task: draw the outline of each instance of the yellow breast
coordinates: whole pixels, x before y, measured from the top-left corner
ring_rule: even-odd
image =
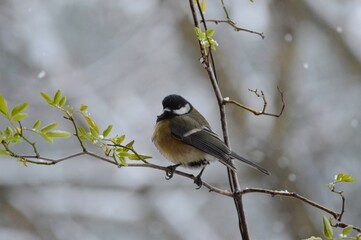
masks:
[[[156,124],[154,132],[152,138],[152,140],[157,148],[163,156],[172,162],[176,164],[185,164],[205,159],[207,154],[191,146],[184,143],[178,139],[173,136],[170,130],[170,120],[162,120]]]

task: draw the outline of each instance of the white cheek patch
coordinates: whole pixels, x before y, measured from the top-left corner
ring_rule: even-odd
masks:
[[[187,104],[179,109],[175,110],[173,110],[173,113],[177,115],[182,115],[190,112],[191,108],[190,104],[187,103]]]

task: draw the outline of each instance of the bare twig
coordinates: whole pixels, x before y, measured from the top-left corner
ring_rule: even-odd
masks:
[[[266,112],[267,105],[268,103],[264,94],[263,91],[259,91],[258,89],[252,90],[254,89],[247,89],[250,91],[254,93],[257,97],[261,97],[264,103],[263,105],[263,109],[261,111],[257,111],[238,102],[234,100],[231,100],[228,98],[223,99],[223,104],[233,104],[254,114],[255,115],[263,115],[275,117],[279,117],[282,115],[285,108],[284,94],[283,93],[279,88],[277,88],[280,94],[282,105],[280,112],[278,114]]]
[[[263,32],[257,32],[247,29],[239,27],[238,27],[234,21],[232,21],[227,9],[226,4],[225,6],[224,0],[221,0],[221,4],[227,20],[220,20],[208,19],[206,20],[202,19],[202,23],[204,21],[208,22],[212,22],[216,24],[221,23],[225,23],[229,25],[234,28],[235,31],[243,31],[258,35],[264,39],[265,37]]]
[[[281,191],[264,189],[254,188],[248,188],[243,190],[238,193],[239,195],[243,195],[251,193],[260,193],[267,194],[273,196],[282,196],[289,197],[301,200],[302,201],[331,215],[335,218],[337,219],[340,215],[340,213],[338,213],[317,203],[306,198],[294,192],[289,192],[286,190]]]
[[[227,19],[230,19],[230,17],[227,9],[225,5],[224,0],[221,0],[222,7],[226,16]]]
[[[216,24],[223,23],[225,23],[231,26],[234,30],[238,32],[238,31],[242,31],[258,35],[263,39],[265,38],[265,36],[263,32],[258,32],[250,30],[245,28],[240,28],[242,27],[237,26],[235,22],[229,19],[225,20],[209,19],[204,20],[207,22],[212,22]]]

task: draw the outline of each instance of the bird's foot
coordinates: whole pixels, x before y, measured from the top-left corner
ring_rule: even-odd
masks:
[[[202,187],[203,181],[202,183],[201,176],[199,175],[197,175],[194,180],[194,183],[197,185],[196,190],[198,190]]]
[[[166,174],[165,178],[166,180],[170,180],[172,178],[177,167],[181,165],[179,164],[175,164],[177,165],[172,165],[167,167],[166,170]]]
[[[196,190],[197,188],[197,190],[201,188],[203,184],[202,179],[201,181],[201,177],[205,168],[206,167],[203,167],[199,174],[195,177],[194,182],[197,186]]]

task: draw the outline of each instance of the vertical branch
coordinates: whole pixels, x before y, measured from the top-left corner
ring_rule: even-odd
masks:
[[[230,143],[229,139],[225,109],[224,99],[221,93],[215,71],[215,65],[211,49],[209,51],[211,62],[209,62],[209,58],[205,57],[203,48],[201,44],[199,43],[202,54],[203,60],[203,65],[208,75],[218,102],[220,113],[221,123],[224,141],[228,147],[230,147]],[[246,221],[242,199],[242,195],[237,193],[240,192],[240,187],[237,175],[234,171],[227,169],[230,186],[232,192],[235,205],[237,210],[239,223],[239,227],[241,234],[243,240],[249,240],[249,236]],[[194,26],[199,28],[199,22],[196,11],[195,12],[194,0],[189,0],[190,8],[193,16]],[[202,12],[200,8],[199,1],[197,1],[198,10],[202,19],[203,25],[206,32],[207,27],[205,20]]]

